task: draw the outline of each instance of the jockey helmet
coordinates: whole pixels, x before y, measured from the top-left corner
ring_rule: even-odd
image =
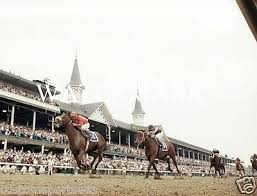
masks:
[[[78,115],[74,112],[70,112],[70,117],[73,118],[77,116]]]
[[[153,131],[154,130],[154,126],[153,125],[149,125],[148,128],[149,131]]]

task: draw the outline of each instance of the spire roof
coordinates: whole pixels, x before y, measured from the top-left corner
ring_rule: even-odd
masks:
[[[134,110],[133,109],[132,115],[139,114],[145,114],[145,112],[143,111],[141,103],[139,99],[137,98],[136,98]]]
[[[136,98],[134,110],[133,109],[132,115],[139,114],[143,114],[144,116],[145,113],[142,108],[142,107],[139,96],[139,91],[137,88],[137,97]]]
[[[72,73],[71,78],[69,84],[71,86],[83,86],[82,81],[81,83],[80,73],[78,65],[77,55],[76,53],[74,64]]]

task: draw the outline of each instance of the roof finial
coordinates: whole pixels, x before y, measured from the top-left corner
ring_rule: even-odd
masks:
[[[77,59],[77,49],[76,47],[75,55],[75,59]]]

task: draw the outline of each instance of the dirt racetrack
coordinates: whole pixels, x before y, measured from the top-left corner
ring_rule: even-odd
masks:
[[[67,195],[64,193],[71,193],[75,194],[74,190],[80,190],[83,195],[89,194],[92,195],[144,195],[163,195],[189,196],[198,195],[215,195],[219,196],[240,195],[235,183],[235,178],[231,177],[220,179],[221,178],[201,177],[184,177],[184,179],[175,179],[171,176],[163,176],[161,180],[154,180],[153,177],[146,179],[142,176],[110,176],[104,175],[99,178],[95,177],[90,179],[88,175],[78,175],[74,176],[70,175],[64,175],[56,174],[52,176],[45,175],[35,176],[37,175],[5,174],[0,174],[0,194],[5,195],[6,193],[21,194],[41,193],[41,195],[56,195],[56,193],[62,193],[62,195]],[[11,192],[10,187],[15,187],[11,190],[15,192]],[[257,195],[257,190],[256,192],[252,195]],[[46,191],[48,192],[41,192]]]

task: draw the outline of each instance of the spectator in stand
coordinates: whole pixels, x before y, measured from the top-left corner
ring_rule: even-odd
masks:
[[[0,134],[9,135],[19,137],[30,138],[28,139],[44,140],[50,142],[57,142],[63,144],[67,144],[68,142],[68,137],[64,134],[56,132],[53,132],[49,130],[40,129],[36,129],[34,132],[31,127],[19,125],[14,125],[13,127],[8,124],[5,122],[0,122]]]
[[[11,84],[4,83],[0,81],[0,89],[13,93],[18,94],[22,96],[30,98],[38,101],[42,101],[41,97],[37,94],[34,92],[27,90],[29,89],[24,89],[20,87],[17,87]],[[45,101],[46,102],[52,105],[57,105],[53,102],[51,102],[49,98],[46,98]]]

